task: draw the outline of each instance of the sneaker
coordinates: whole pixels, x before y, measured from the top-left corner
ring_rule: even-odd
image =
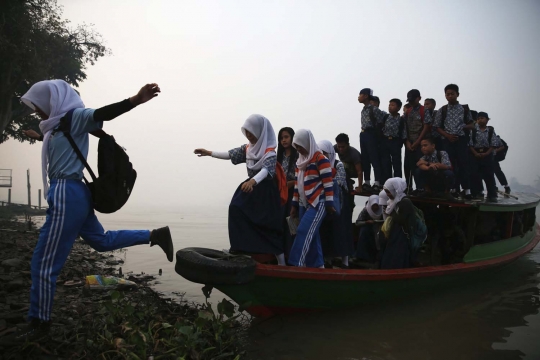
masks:
[[[150,246],[158,245],[162,248],[166,255],[168,260],[171,262],[173,261],[174,250],[170,230],[168,226],[152,230],[150,237]]]
[[[509,186],[506,186],[505,189],[505,194],[509,195],[511,192],[511,190]]]
[[[13,333],[2,337],[0,337],[0,345],[5,346],[13,345],[17,345],[38,340],[47,336],[50,330],[51,321],[42,321],[38,319],[32,319],[28,326]]]
[[[365,182],[362,186],[362,191],[365,192],[372,192],[373,190],[372,186],[366,183]]]
[[[487,202],[494,203],[498,202],[498,200],[496,196],[494,197],[489,197],[487,198]]]
[[[376,184],[375,183],[372,187],[372,190],[377,193],[379,193],[382,189],[382,187],[380,185]]]

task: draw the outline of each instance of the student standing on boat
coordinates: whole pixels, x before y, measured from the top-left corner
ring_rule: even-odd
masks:
[[[391,178],[385,183],[384,189],[389,199],[386,213],[388,216],[379,234],[382,236],[381,243],[385,244],[382,250],[380,269],[393,269],[406,268],[410,267],[410,255],[408,234],[412,234],[412,230],[415,224],[415,208],[411,201],[405,197],[405,191],[407,187],[407,183],[402,178]]]
[[[455,183],[455,179],[450,160],[448,154],[444,151],[437,150],[434,140],[429,136],[421,140],[421,150],[423,154],[422,158],[418,161],[415,173],[415,181],[418,189],[413,192],[416,196],[432,196],[453,199],[449,192]]]
[[[29,327],[10,336],[9,340],[15,343],[30,340],[43,335],[49,330],[57,278],[70,252],[75,239],[79,236],[94,249],[101,252],[143,244],[158,245],[164,250],[169,261],[173,261],[173,246],[170,232],[168,227],[152,230],[137,230],[105,231],[95,215],[90,190],[82,181],[84,165],[79,159],[62,131],[58,129],[61,120],[68,111],[74,109],[69,125],[71,136],[85,158],[88,154],[89,142],[88,133],[103,129],[103,121],[108,121],[156,97],[160,91],[158,84],[148,84],[142,87],[136,95],[120,102],[97,109],[86,108],[79,95],[69,84],[62,80],[48,80],[35,83],[21,99],[23,103],[33,109],[42,120],[39,124],[42,136],[33,131],[25,131],[26,135],[43,142],[42,151],[42,169],[44,193],[49,205],[45,222],[41,229],[38,241],[32,257],[31,268],[32,286],[30,292]],[[50,188],[46,178],[50,179]]]
[[[374,220],[378,220],[382,219],[382,208],[379,204],[379,195],[371,195],[366,203],[364,208],[359,215],[357,221],[364,222],[360,226],[359,234],[356,252],[356,258],[373,263],[377,260],[376,233],[377,228],[374,223]]]
[[[285,251],[287,257],[289,253],[294,239],[290,233],[288,224],[286,218],[289,216],[292,203],[292,199],[294,192],[296,162],[298,158],[298,152],[292,145],[295,133],[293,129],[289,127],[280,128],[278,135],[278,141],[277,160],[282,166],[285,172],[286,176],[288,191],[288,200],[284,210],[284,220],[283,218],[284,227],[283,232]]]
[[[324,267],[324,262],[321,245],[319,230],[322,221],[327,213],[334,214],[333,189],[332,168],[330,162],[320,151],[310,130],[301,129],[296,134],[293,145],[300,154],[297,162],[296,179],[291,213],[292,217],[299,217],[300,221],[288,262],[292,265],[303,267]]]
[[[336,142],[334,148],[344,166],[347,178],[348,192],[349,200],[348,202],[351,207],[351,212],[355,205],[354,198],[356,193],[360,192],[361,190],[363,176],[362,165],[362,157],[359,151],[350,145],[348,134],[341,133],[335,138]],[[354,182],[353,178],[357,178],[358,183],[356,189],[354,186]]]
[[[510,194],[511,190],[508,184],[507,178],[501,168],[500,162],[504,160],[508,149],[506,143],[501,139],[499,135],[497,135],[497,140],[499,147],[495,149],[494,166],[494,170],[496,177],[499,182],[504,188],[505,194]]]
[[[354,251],[352,228],[351,226],[352,208],[349,203],[348,188],[345,169],[341,161],[337,160],[335,151],[331,142],[327,140],[322,140],[317,143],[318,147],[328,159],[332,167],[334,199],[335,214],[327,214],[320,229],[324,258],[339,256],[342,260],[341,268],[348,268],[349,264],[349,257]]]
[[[410,106],[410,108],[404,113],[407,136],[405,143],[406,147],[405,152],[404,169],[405,179],[408,185],[409,192],[412,190],[412,182],[415,170],[416,170],[416,164],[422,155],[420,148],[420,143],[425,136],[430,133],[432,120],[430,113],[425,111],[424,106],[420,105],[421,96],[419,91],[416,89],[412,89],[407,94],[407,100]]]
[[[424,108],[426,112],[429,112],[431,119],[434,120],[437,113],[437,109],[435,111],[436,103],[435,99],[431,98],[426,98],[424,102]],[[442,137],[434,127],[432,125],[431,133],[430,135],[434,142],[437,150],[444,150],[442,147]]]
[[[459,186],[463,187],[465,200],[472,200],[470,188],[470,177],[469,152],[468,148],[469,138],[465,132],[473,129],[474,125],[472,116],[469,107],[458,102],[459,92],[459,87],[454,84],[448,84],[444,90],[448,104],[440,108],[436,115],[433,126],[443,137],[442,143],[444,149],[449,155],[454,168],[454,172],[456,176],[456,180],[454,188],[451,192],[454,197],[459,197]]]
[[[246,163],[249,178],[239,185],[230,203],[228,223],[231,251],[237,251],[251,253],[275,254],[279,265],[285,265],[284,248],[282,233],[283,229],[282,216],[282,210],[280,204],[280,197],[276,183],[273,179],[275,175],[277,158],[275,150],[277,143],[273,128],[269,120],[261,115],[255,114],[248,117],[241,129],[242,133],[248,139],[249,143],[225,152],[210,151],[205,149],[195,149],[194,153],[200,156],[211,156],[215,158],[229,160],[235,165]]]
[[[494,173],[494,149],[499,146],[497,137],[492,126],[487,126],[489,119],[487,112],[478,112],[477,123],[471,133],[469,145],[470,150],[474,157],[472,164],[472,182],[473,198],[483,200],[482,188],[483,190],[482,179],[485,182],[487,191],[488,201],[493,202],[497,202],[497,191]]]
[[[361,114],[361,123],[360,144],[362,156],[362,166],[364,174],[364,183],[361,190],[368,192],[377,192],[381,191],[380,182],[383,176],[379,150],[380,140],[377,134],[377,128],[383,121],[384,117],[389,114],[372,105],[370,102],[373,98],[373,89],[365,88],[360,91],[358,98],[358,102],[364,105]],[[373,166],[375,178],[373,188],[371,185],[371,166]]]
[[[402,177],[402,150],[403,144],[406,139],[406,132],[403,120],[399,113],[402,103],[399,99],[392,99],[389,103],[389,115],[383,121],[382,135],[383,135],[380,146],[381,163],[383,175],[383,183],[388,179],[394,177]]]

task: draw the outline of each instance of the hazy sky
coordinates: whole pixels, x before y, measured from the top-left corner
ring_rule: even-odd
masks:
[[[352,146],[359,148],[360,116],[362,106],[357,101],[358,91],[370,86],[381,99],[381,108],[387,109],[388,100],[395,97],[405,100],[407,90],[418,88],[423,96],[435,98],[439,107],[444,105],[444,86],[453,82],[460,86],[460,102],[490,114],[492,127],[509,143],[510,151],[502,166],[508,178],[515,176],[525,183],[532,183],[540,173],[540,165],[536,158],[540,152],[540,123],[538,119],[540,72],[540,1],[214,1],[70,0],[60,2],[64,7],[64,15],[72,24],[91,23],[103,36],[113,55],[101,59],[87,70],[88,79],[78,89],[87,107],[97,108],[132,96],[146,82],[157,82],[163,90],[159,97],[106,124],[104,128],[126,149],[139,175],[133,194],[125,208],[205,206],[218,207],[224,211],[237,185],[247,177],[245,165],[233,166],[229,161],[196,157],[192,150],[197,147],[224,151],[247,142],[239,128],[251,113],[261,113],[271,121],[276,132],[283,126],[312,129],[316,140],[333,139],[341,131],[349,134]],[[37,203],[37,189],[41,188],[40,144],[30,145],[10,140],[0,146],[0,168],[13,168],[14,182],[12,201],[26,202],[26,169],[31,169],[33,202]],[[97,142],[92,139],[89,162],[95,166]],[[0,188],[0,200],[7,199],[7,189]]]

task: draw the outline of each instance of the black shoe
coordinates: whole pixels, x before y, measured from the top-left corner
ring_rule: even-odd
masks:
[[[153,230],[150,237],[150,246],[158,245],[162,248],[166,255],[168,260],[171,262],[173,261],[174,250],[170,230],[168,226]]]
[[[492,197],[494,196],[490,197],[488,197],[487,200],[487,202],[494,203],[498,202],[498,200],[496,196]]]
[[[460,196],[458,192],[451,192],[450,195],[451,196],[455,199],[459,199]]]
[[[473,200],[473,198],[471,194],[467,194],[463,196],[464,200],[471,201]]]
[[[362,186],[362,190],[363,192],[367,192],[371,193],[373,190],[372,186],[366,183],[365,182]]]
[[[382,189],[380,185],[376,184],[375,183],[372,187],[372,191],[378,194]]]
[[[509,186],[508,186],[506,187],[505,188],[505,192],[504,190],[505,194],[509,195],[511,192],[511,190]]]
[[[47,336],[49,332],[51,323],[50,321],[45,322],[38,319],[32,319],[26,328],[21,329],[9,335],[4,336],[0,338],[0,345],[4,346],[24,344],[24,343],[29,342],[36,341]]]

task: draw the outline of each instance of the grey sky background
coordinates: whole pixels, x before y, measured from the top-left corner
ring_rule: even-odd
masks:
[[[237,185],[247,177],[245,165],[233,166],[229,161],[196,157],[192,150],[197,147],[224,151],[247,142],[239,128],[251,113],[260,113],[268,118],[276,131],[285,126],[312,129],[316,140],[333,140],[339,132],[349,133],[352,146],[359,148],[360,114],[362,107],[356,100],[362,87],[371,87],[381,100],[381,108],[386,111],[389,99],[396,97],[404,101],[408,90],[418,88],[423,97],[435,98],[439,107],[445,104],[443,86],[453,82],[460,86],[460,102],[490,114],[492,126],[511,146],[503,168],[508,177],[517,177],[522,183],[532,183],[540,173],[540,123],[538,119],[540,72],[540,1],[215,1],[71,0],[59,2],[64,6],[64,18],[71,20],[73,26],[84,22],[94,24],[113,53],[87,69],[88,78],[78,89],[87,107],[96,108],[133,96],[144,83],[157,82],[163,90],[159,97],[104,125],[127,151],[138,173],[138,180],[126,209],[189,207],[211,207],[225,209]],[[41,188],[40,144],[30,145],[10,140],[0,146],[0,168],[12,168],[14,178],[12,201],[26,202],[26,168],[31,170],[33,203],[37,203],[37,189]],[[96,167],[97,141],[91,138],[89,162]],[[7,199],[7,189],[0,188],[0,200]]]

